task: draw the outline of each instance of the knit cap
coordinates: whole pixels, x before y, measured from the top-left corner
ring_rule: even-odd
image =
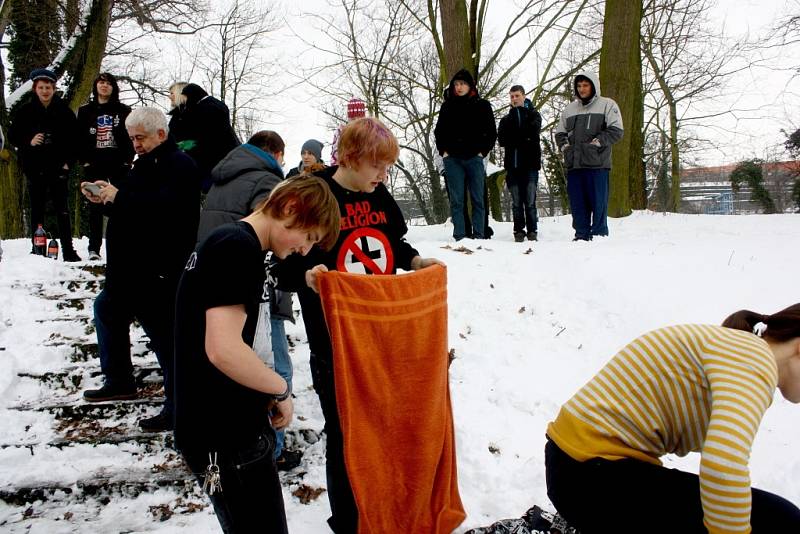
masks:
[[[309,139],[303,144],[301,149],[301,153],[307,151],[314,155],[316,158],[317,162],[320,162],[322,158],[321,156],[323,145],[324,144],[315,139]]]
[[[366,105],[364,101],[357,98],[353,98],[348,101],[347,108],[347,116],[349,120],[357,119],[358,118],[362,118],[366,116]]]

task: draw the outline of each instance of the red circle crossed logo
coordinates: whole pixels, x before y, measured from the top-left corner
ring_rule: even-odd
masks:
[[[337,260],[337,271],[364,274],[391,274],[394,270],[394,263],[393,252],[387,236],[382,232],[376,229],[367,227],[358,229],[346,236],[340,249]]]

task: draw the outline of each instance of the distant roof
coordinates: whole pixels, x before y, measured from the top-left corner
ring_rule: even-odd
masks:
[[[734,170],[739,163],[729,165],[710,167],[702,167],[686,168],[682,169],[681,173],[683,177],[690,177],[694,175],[721,174],[728,174]],[[762,165],[762,169],[767,172],[782,171],[796,172],[800,171],[800,160],[789,160],[791,161],[773,162],[766,163]]]

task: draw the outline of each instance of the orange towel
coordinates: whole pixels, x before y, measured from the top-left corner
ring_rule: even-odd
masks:
[[[319,277],[320,294],[332,342],[337,403],[344,440],[345,463],[358,509],[359,534],[407,534],[450,533],[463,521],[465,515],[458,491],[453,421],[448,380],[446,269],[439,265],[404,275],[371,276],[337,272],[325,273]]]

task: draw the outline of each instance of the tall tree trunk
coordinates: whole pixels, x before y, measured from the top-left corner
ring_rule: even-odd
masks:
[[[473,78],[477,78],[477,74],[473,60],[471,45],[470,28],[466,3],[462,0],[441,0],[440,7],[442,31],[442,38],[446,64],[445,69],[446,84],[455,73],[462,68],[466,68],[471,71]]]
[[[676,213],[680,211],[681,198],[680,187],[680,153],[678,143],[678,130],[677,107],[674,99],[669,98],[670,143],[671,163],[671,179],[670,196],[668,210]]]
[[[647,189],[644,156],[644,96],[642,87],[641,74],[642,65],[640,60],[638,85],[636,92],[638,96],[632,108],[633,115],[629,124],[624,124],[625,130],[625,135],[630,137],[631,149],[629,155],[629,189],[631,209],[642,210],[647,208]]]
[[[614,217],[628,216],[631,212],[630,191],[630,176],[632,153],[641,159],[642,143],[642,136],[631,135],[630,131],[636,124],[636,106],[641,106],[642,96],[640,45],[640,29],[642,14],[641,0],[607,0],[605,8],[604,28],[600,64],[600,77],[601,93],[615,100],[619,106],[625,130],[623,137],[613,148],[613,161],[610,176],[608,215]],[[636,147],[633,140],[638,137],[640,143]]]
[[[66,69],[71,75],[72,81],[66,96],[67,103],[74,111],[87,100],[92,91],[92,87],[95,79],[99,73],[107,42],[109,29],[112,0],[92,0],[92,4],[87,17],[83,22],[84,30],[77,39],[74,46],[68,53],[64,61]]]

